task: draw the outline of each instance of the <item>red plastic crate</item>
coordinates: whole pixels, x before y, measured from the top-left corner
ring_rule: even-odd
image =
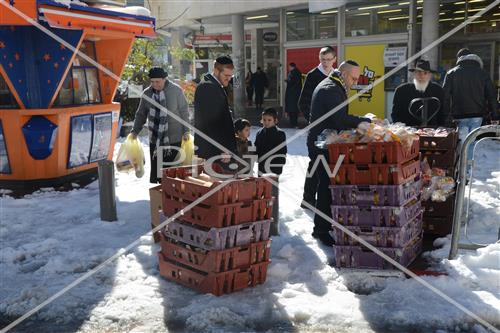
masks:
[[[360,165],[342,165],[339,169],[335,177],[331,179],[331,185],[395,185],[404,184],[413,181],[420,173],[420,160],[413,160],[403,164],[370,164],[362,166]],[[335,165],[330,165],[331,170],[334,170]]]
[[[335,164],[341,154],[345,155],[343,162],[343,164],[367,164],[398,163],[403,163],[418,157],[419,151],[419,140],[414,140],[411,147],[409,149],[405,149],[400,142],[381,142],[359,143],[341,143],[329,144],[328,147],[329,158],[330,164]]]
[[[189,166],[163,169],[162,186],[163,195],[171,199],[180,199],[191,202],[199,198],[224,182],[225,181],[215,181],[210,187],[202,185],[186,180],[186,177],[200,175],[205,168],[201,165]],[[228,184],[221,188],[200,203],[210,206],[261,199],[271,199],[272,183],[264,177],[249,177],[230,181],[226,180]]]
[[[335,260],[335,267],[370,269],[395,269],[395,267],[387,261],[375,253],[364,247],[360,246],[334,246]],[[408,267],[422,251],[422,241],[421,234],[402,248],[377,248],[382,252],[403,266]]]
[[[267,274],[267,269],[269,262],[265,262],[252,265],[246,269],[237,269],[225,272],[217,273],[206,273],[169,261],[162,253],[158,253],[159,259],[159,263],[160,275],[166,279],[180,284],[203,293],[211,293],[217,296],[242,290],[248,287],[253,287],[259,284],[263,284],[266,280]]]
[[[176,218],[176,219],[204,227],[209,228],[221,228],[250,222],[270,219],[272,216],[272,211],[273,199],[263,199],[259,200],[253,200],[249,202],[240,202],[223,205],[207,206],[200,204],[192,207]],[[190,203],[167,198],[163,196],[163,209],[166,216],[171,216],[184,209]]]
[[[164,257],[170,261],[180,263],[206,273],[215,273],[224,272],[236,269],[245,269],[254,264],[269,261],[271,240],[249,244],[251,245],[242,246],[219,251],[208,251],[190,246],[186,244],[172,241],[162,235],[161,247],[161,251]]]

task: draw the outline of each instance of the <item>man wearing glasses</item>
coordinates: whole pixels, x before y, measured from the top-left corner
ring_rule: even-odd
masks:
[[[299,109],[303,114],[306,120],[309,121],[312,96],[315,89],[321,81],[323,81],[333,71],[333,66],[337,59],[335,50],[331,46],[327,46],[320,49],[319,56],[320,64],[307,74],[298,102]],[[316,175],[312,175],[306,178],[304,186],[303,200],[313,206],[315,205],[316,197],[316,191],[318,183]],[[308,166],[307,174],[309,175],[314,162],[311,159]],[[307,208],[304,204],[301,208]]]
[[[231,57],[225,56],[221,56],[215,60],[213,72],[205,75],[204,79],[197,87],[194,98],[195,120],[195,144],[198,148],[196,154],[200,157],[206,159],[219,155],[224,155],[222,162],[229,163],[229,155],[221,150],[217,147],[200,136],[197,131],[205,134],[232,152],[236,152],[236,142],[233,121],[225,88],[228,86],[233,75],[234,67]]]

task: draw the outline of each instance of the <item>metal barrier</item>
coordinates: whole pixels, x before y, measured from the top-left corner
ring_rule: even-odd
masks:
[[[455,202],[455,209],[453,219],[452,233],[451,246],[449,256],[450,260],[454,259],[457,255],[459,249],[475,250],[485,246],[484,244],[467,244],[459,243],[460,239],[460,234],[462,213],[465,194],[465,188],[467,184],[467,174],[468,162],[467,158],[470,145],[474,143],[477,137],[484,134],[494,134],[496,139],[500,139],[500,125],[489,125],[480,127],[472,131],[462,143],[458,170],[457,188]],[[474,159],[472,159],[471,167],[472,169]]]

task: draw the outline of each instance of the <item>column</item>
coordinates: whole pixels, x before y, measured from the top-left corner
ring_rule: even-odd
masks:
[[[429,45],[439,38],[439,17],[440,1],[436,0],[424,0],[423,5],[422,30],[422,49]],[[438,44],[431,49],[425,53],[425,54],[430,62],[431,68],[436,69],[438,62]]]
[[[232,23],[232,57],[235,68],[234,72],[233,85],[234,107],[234,116],[238,118],[243,116],[245,112],[245,43],[244,19],[243,15],[231,15]]]
[[[344,59],[344,49],[343,40],[345,37],[345,16],[346,8],[344,4],[343,6],[342,6],[338,8],[337,23],[337,68]]]
[[[280,106],[284,107],[285,101],[285,85],[286,71],[288,70],[288,66],[285,51],[284,44],[286,40],[286,9],[280,9],[279,35],[280,64],[280,69],[279,67],[280,74],[279,78],[278,87],[280,93],[278,97],[279,97]]]

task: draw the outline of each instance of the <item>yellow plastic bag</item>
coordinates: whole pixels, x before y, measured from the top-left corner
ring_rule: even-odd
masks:
[[[180,150],[177,155],[175,159],[177,162],[178,160],[181,165],[192,165],[193,163],[194,151],[194,138],[191,134],[187,134],[187,140],[184,136],[181,143],[181,145]]]
[[[144,152],[140,143],[138,139],[129,134],[125,140],[120,147],[117,158],[115,163],[116,167],[119,172],[128,172],[132,170],[135,170],[136,177],[141,178],[144,174],[144,167],[145,161]]]

